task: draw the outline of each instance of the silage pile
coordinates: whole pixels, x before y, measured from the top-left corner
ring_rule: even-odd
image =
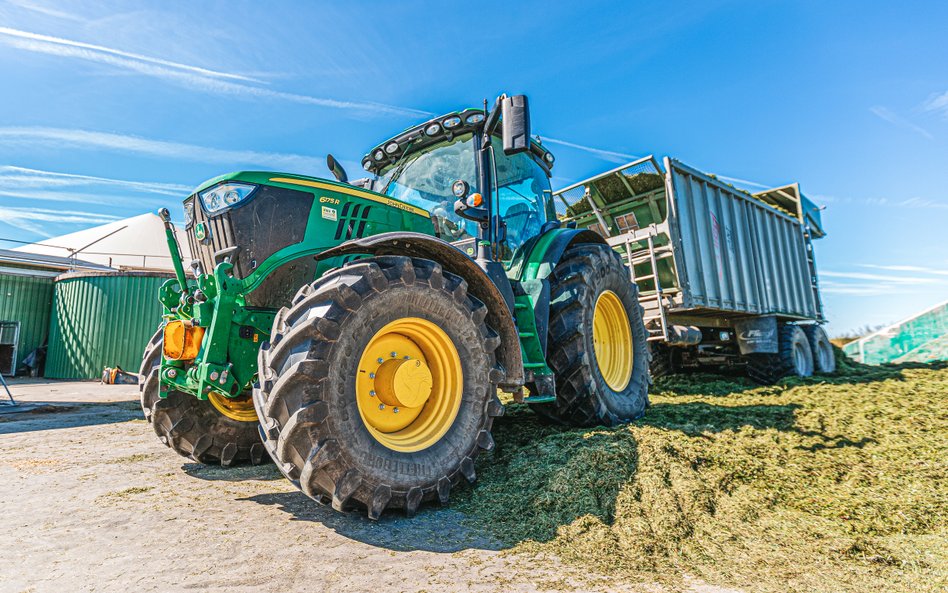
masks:
[[[562,560],[609,574],[676,583],[685,573],[715,584],[735,586],[751,591],[817,590],[822,591],[939,591],[948,581],[948,367],[901,366],[881,369],[844,364],[839,376],[758,387],[743,380],[701,375],[671,377],[655,386],[647,416],[631,425],[608,429],[569,430],[544,425],[524,407],[508,406],[508,414],[495,424],[496,450],[477,464],[481,482],[460,503],[477,527],[521,551],[557,554]]]

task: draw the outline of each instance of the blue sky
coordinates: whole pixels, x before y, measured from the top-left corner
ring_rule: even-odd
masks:
[[[823,219],[830,235],[816,244],[831,333],[894,321],[948,298],[948,5],[943,3],[777,2],[613,3],[489,2],[449,4],[432,2],[51,2],[44,0],[0,0],[0,238],[33,241],[167,206],[179,210],[180,199],[202,180],[230,170],[260,168],[327,176],[323,156],[331,151],[355,174],[361,155],[377,142],[434,114],[472,105],[502,92],[530,95],[534,130],[558,156],[553,187],[561,187],[641,154],[672,155],[700,169],[769,186],[799,181],[804,192],[827,207]]]

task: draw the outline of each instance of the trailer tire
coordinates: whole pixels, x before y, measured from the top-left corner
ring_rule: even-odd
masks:
[[[681,350],[660,342],[652,342],[650,345],[651,358],[649,366],[649,373],[652,381],[679,372],[681,367]]]
[[[248,462],[256,465],[267,460],[263,446],[260,440],[257,421],[239,421],[224,415],[208,400],[200,400],[187,393],[171,390],[166,398],[159,398],[159,367],[161,360],[163,328],[159,328],[146,347],[140,372],[140,402],[145,418],[152,427],[161,442],[182,456],[203,464],[229,466]]]
[[[772,384],[787,376],[809,377],[813,374],[814,361],[809,342],[801,326],[790,324],[781,324],[778,328],[778,352],[774,354],[753,354],[747,355],[747,375],[756,382],[766,385]]]
[[[821,325],[814,324],[802,326],[803,330],[807,336],[813,356],[814,366],[815,372],[819,374],[833,374],[836,370],[836,362],[834,350],[827,334]]]
[[[606,244],[579,244],[569,248],[551,273],[551,302],[547,357],[547,363],[556,376],[556,402],[531,405],[541,416],[574,426],[613,425],[640,417],[648,405],[649,355],[646,331],[636,285],[629,281],[629,275],[619,255]],[[612,314],[605,319],[624,320],[628,323],[628,334],[618,341],[628,340],[632,360],[626,362],[630,368],[614,372],[615,364],[609,365],[610,360],[628,360],[606,350],[600,358],[594,340],[594,320],[599,313],[600,300],[611,303]]]
[[[504,411],[495,391],[502,374],[495,367],[495,351],[501,343],[498,334],[486,324],[487,307],[467,291],[467,282],[430,260],[400,256],[379,256],[357,260],[326,274],[298,291],[290,308],[281,309],[275,318],[270,342],[263,345],[259,355],[260,382],[253,394],[265,447],[285,475],[309,497],[338,509],[365,508],[370,519],[378,519],[386,509],[403,509],[411,517],[426,500],[447,503],[452,489],[462,480],[475,481],[474,460],[480,451],[493,449],[492,422]],[[421,360],[429,371],[430,392],[412,405],[392,404],[390,398],[404,395],[382,379],[384,365],[401,368],[403,360]],[[438,415],[445,406],[456,406],[454,415]],[[409,424],[394,427],[382,424],[410,419]],[[386,339],[384,351],[374,351]]]

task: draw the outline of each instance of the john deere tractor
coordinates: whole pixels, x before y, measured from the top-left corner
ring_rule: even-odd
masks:
[[[334,180],[274,172],[239,172],[208,180],[184,201],[185,225],[191,247],[193,274],[186,275],[167,211],[162,212],[177,275],[160,289],[166,319],[144,353],[141,401],[143,410],[162,442],[180,454],[205,464],[259,463],[268,456],[306,495],[339,509],[364,508],[371,519],[388,509],[403,509],[411,516],[425,501],[446,501],[460,480],[474,481],[477,452],[493,448],[492,422],[505,411],[497,390],[508,392],[550,420],[572,425],[613,424],[641,416],[647,404],[648,358],[644,325],[635,287],[617,254],[594,232],[561,226],[549,190],[554,156],[530,135],[527,98],[503,95],[493,105],[453,112],[408,129],[370,151],[361,162],[371,177],[351,182],[335,158],[327,157]]]

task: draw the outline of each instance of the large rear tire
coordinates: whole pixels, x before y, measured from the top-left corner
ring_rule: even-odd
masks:
[[[264,449],[259,436],[258,423],[249,396],[233,400],[226,400],[222,397],[215,402],[211,400],[200,400],[184,392],[171,391],[166,398],[159,398],[159,366],[161,359],[163,332],[161,327],[146,347],[140,372],[141,405],[145,418],[151,425],[160,441],[180,455],[204,464],[219,464],[225,467],[246,462],[258,464],[265,459]]]
[[[386,509],[404,509],[409,516],[415,513],[423,502],[437,499],[444,503],[460,480],[475,481],[474,461],[480,449],[492,449],[491,425],[504,410],[496,395],[495,349],[501,344],[498,335],[485,324],[486,306],[467,292],[467,283],[430,260],[393,256],[360,259],[327,274],[298,292],[290,309],[282,309],[275,318],[271,342],[262,346],[259,359],[260,387],[253,392],[266,448],[286,476],[308,496],[340,510],[363,506],[374,520]],[[409,372],[401,384],[398,373]]]
[[[813,357],[815,372],[819,374],[833,374],[836,370],[836,362],[834,350],[828,336],[822,326],[814,324],[802,326],[810,345]]]
[[[547,363],[556,375],[556,400],[552,403],[531,405],[540,415],[574,426],[613,425],[640,417],[648,406],[649,360],[647,337],[636,287],[617,253],[606,245],[581,244],[568,249],[551,274],[551,303]]]
[[[747,355],[747,374],[753,381],[766,385],[775,383],[782,378],[788,376],[807,377],[813,375],[814,361],[809,342],[801,326],[790,324],[781,324],[778,329],[778,354],[753,354]]]

